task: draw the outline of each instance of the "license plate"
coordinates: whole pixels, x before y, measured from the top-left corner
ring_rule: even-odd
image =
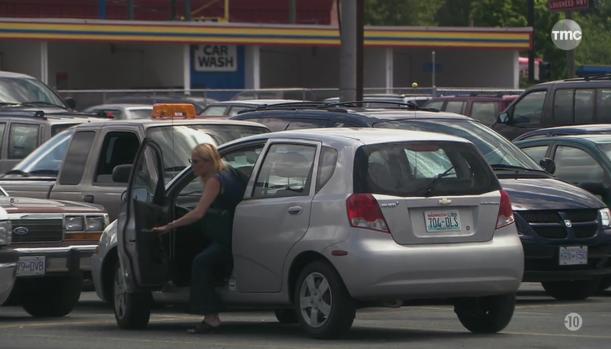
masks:
[[[457,210],[445,210],[441,211],[425,211],[425,224],[427,232],[438,232],[461,231],[461,225],[459,213]]]
[[[587,246],[568,246],[566,247],[559,247],[559,265],[584,265],[588,263],[588,250]]]
[[[25,257],[19,257],[17,264],[16,272],[17,276],[29,276],[44,275],[46,270],[46,261],[44,256],[29,256]]]

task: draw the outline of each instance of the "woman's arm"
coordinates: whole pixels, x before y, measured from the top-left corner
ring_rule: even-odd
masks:
[[[220,182],[215,176],[206,181],[203,194],[195,208],[180,218],[169,223],[163,226],[153,228],[153,231],[163,233],[179,227],[191,224],[204,217],[207,211],[220,192],[221,186]]]

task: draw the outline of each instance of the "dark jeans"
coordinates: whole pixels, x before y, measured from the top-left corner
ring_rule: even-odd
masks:
[[[189,309],[189,313],[196,314],[213,314],[221,312],[223,308],[222,302],[215,291],[215,281],[221,273],[223,273],[231,266],[232,260],[232,254],[230,249],[220,244],[213,242],[193,259],[192,266],[192,276]]]

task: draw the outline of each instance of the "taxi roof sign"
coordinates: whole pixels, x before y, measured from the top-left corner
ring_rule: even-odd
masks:
[[[153,119],[191,119],[196,118],[197,115],[196,110],[194,105],[189,103],[160,103],[158,104],[154,104],[152,113],[151,115]]]

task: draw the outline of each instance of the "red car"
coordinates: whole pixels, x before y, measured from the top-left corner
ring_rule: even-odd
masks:
[[[492,125],[496,120],[499,113],[503,111],[513,101],[519,97],[518,95],[505,95],[501,96],[459,96],[435,97],[426,103],[424,107],[437,109],[441,111],[451,112],[469,116],[479,121],[488,126]]]

